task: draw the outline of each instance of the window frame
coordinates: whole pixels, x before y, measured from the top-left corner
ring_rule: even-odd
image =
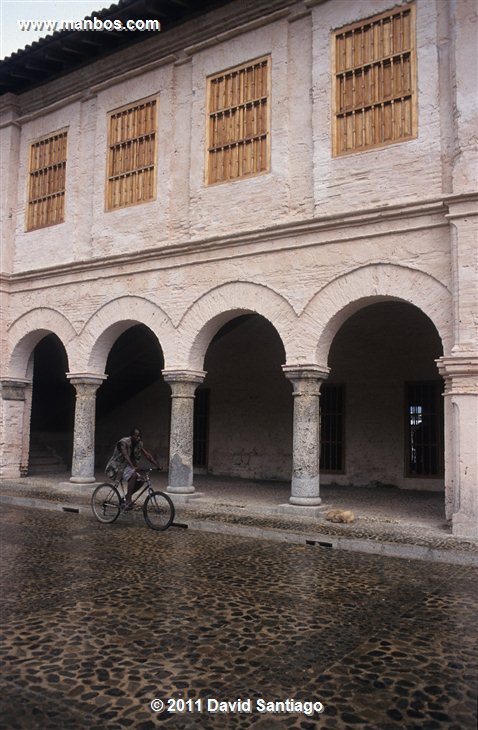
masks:
[[[66,170],[68,158],[68,137],[69,127],[64,127],[37,138],[29,142],[28,169],[26,197],[27,203],[25,213],[25,227],[26,233],[61,224],[65,222],[66,193]],[[42,144],[60,137],[65,137],[65,154],[63,159],[50,165],[45,165],[32,170],[33,160],[33,152],[34,148]],[[35,176],[43,170],[62,165],[64,172],[63,187],[59,188],[51,193],[34,197],[32,195],[32,181]],[[55,198],[61,198],[62,202],[61,207],[61,219],[47,222],[39,225],[32,225],[33,204]]]
[[[417,380],[415,381],[406,381],[404,385],[404,474],[405,478],[425,479],[443,479],[444,475],[444,406],[442,394],[443,388],[442,382],[438,380]],[[409,403],[409,388],[419,386],[434,386],[434,406],[435,410],[434,417],[436,420],[436,453],[437,469],[436,473],[430,474],[421,474],[412,472],[410,468],[411,460],[411,437]]]
[[[206,96],[205,169],[204,179],[206,187],[246,180],[270,173],[271,169],[271,113],[272,85],[271,81],[272,71],[272,55],[268,53],[243,63],[237,64],[210,75],[206,76]],[[220,111],[237,109],[241,106],[246,106],[248,102],[239,103],[228,107],[224,107],[220,110],[211,111],[212,86],[214,81],[223,77],[240,72],[244,69],[260,65],[266,61],[267,66],[266,76],[267,88],[267,95],[260,98],[266,98],[265,133],[251,136],[251,141],[265,137],[265,167],[261,170],[222,179],[211,180],[211,154],[214,148],[211,143],[211,118]],[[230,148],[244,144],[246,137],[242,137],[233,142],[215,146],[216,150]]]
[[[107,113],[107,130],[106,153],[105,176],[105,187],[104,210],[108,213],[134,206],[149,203],[157,199],[157,172],[158,164],[157,160],[158,148],[159,94],[155,94],[130,102],[112,110]],[[144,166],[143,169],[152,168],[152,190],[151,197],[144,199],[136,200],[118,205],[111,205],[110,184],[115,179],[126,177],[132,177],[140,168],[134,168],[118,174],[109,174],[112,164],[112,153],[114,148],[131,141],[137,140],[147,134],[129,138],[120,143],[112,144],[111,139],[111,122],[112,118],[139,107],[143,105],[147,105],[154,102],[155,107],[154,130],[150,136],[154,136],[153,149],[153,164]]]
[[[332,60],[331,83],[331,98],[332,156],[336,158],[381,149],[416,139],[418,135],[418,102],[417,69],[416,16],[416,9],[415,2],[407,3],[394,7],[389,10],[333,30],[331,36],[331,56]],[[339,139],[339,118],[342,114],[344,120],[347,116],[354,115],[359,108],[350,112],[338,111],[338,79],[341,75],[362,69],[362,74],[366,68],[382,64],[385,59],[390,59],[400,54],[381,55],[380,59],[352,66],[346,71],[337,72],[337,56],[336,49],[338,37],[403,13],[408,10],[410,14],[410,94],[403,94],[402,99],[409,96],[411,107],[411,131],[409,135],[380,141],[344,150],[340,150]],[[382,95],[380,99],[360,107],[362,111],[367,108],[372,110],[389,103],[393,105],[397,97],[386,98]],[[363,138],[365,135],[365,124],[363,130]]]

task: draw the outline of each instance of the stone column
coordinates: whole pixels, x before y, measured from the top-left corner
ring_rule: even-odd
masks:
[[[292,477],[290,503],[294,505],[315,506],[321,503],[319,491],[320,431],[320,412],[319,401],[321,384],[327,377],[329,370],[314,365],[294,366],[284,365],[283,370],[285,375],[293,384],[294,411],[293,430],[293,472]]]
[[[0,475],[5,478],[17,478],[26,474],[28,466],[28,450],[31,398],[27,396],[31,393],[32,382],[27,379],[5,377],[0,379],[1,398],[0,405]]]
[[[87,484],[95,481],[94,473],[95,457],[95,424],[96,392],[98,388],[106,378],[106,375],[90,374],[77,374],[67,373],[67,377],[74,386],[76,390],[75,415],[74,427],[72,464],[70,482]]]
[[[453,356],[440,358],[437,362],[439,370],[445,381],[445,481],[447,517],[452,519],[453,534],[460,537],[471,538],[478,538],[478,362],[478,356]]]
[[[203,382],[206,373],[202,371],[171,371],[163,370],[164,378],[171,388],[171,415],[170,438],[169,474],[167,491],[178,494],[189,494],[194,493],[195,489],[193,485],[193,424],[195,391],[198,385]]]
[[[477,357],[478,353],[478,323],[476,315],[477,305],[478,277],[478,251],[476,243],[478,239],[478,200],[473,200],[468,196],[456,196],[448,201],[449,212],[446,216],[450,224],[451,265],[453,304],[453,346],[451,350],[451,356]]]

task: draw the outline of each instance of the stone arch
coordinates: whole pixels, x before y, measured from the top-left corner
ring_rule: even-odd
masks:
[[[64,315],[51,308],[38,308],[23,315],[13,322],[8,331],[8,340],[13,345],[10,349],[11,353],[8,363],[7,370],[9,376],[23,378],[29,376],[29,364],[32,352],[40,340],[47,335],[55,334],[64,346],[69,364],[71,361],[71,355],[72,345],[77,335],[73,326]]]
[[[383,301],[397,301],[406,302],[420,309],[433,323],[442,341],[444,354],[449,353],[453,344],[452,321],[452,299],[450,291],[440,282],[430,275],[410,268],[385,264],[373,264],[353,270],[336,279],[327,285],[312,298],[305,308],[302,317],[306,317],[307,325],[317,344],[315,357],[317,362],[326,365],[331,343],[341,326],[350,316],[363,307]]]
[[[175,367],[182,367],[186,363],[188,368],[201,371],[208,346],[216,332],[230,320],[242,314],[253,313],[261,315],[271,323],[281,339],[288,359],[290,350],[294,350],[294,340],[297,322],[297,316],[291,305],[282,296],[266,286],[249,282],[237,281],[220,285],[202,295],[188,310],[183,317],[178,329],[178,346],[175,356],[176,360]]]
[[[147,299],[135,296],[124,296],[109,302],[96,312],[85,324],[77,340],[75,351],[75,361],[78,365],[78,372],[104,373],[108,355],[113,344],[120,335],[130,327],[139,324],[146,325],[157,338],[165,355],[165,344],[174,340],[174,328],[169,318],[159,306]]]

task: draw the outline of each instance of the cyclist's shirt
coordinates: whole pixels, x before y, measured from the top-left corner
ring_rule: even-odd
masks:
[[[113,455],[108,462],[105,469],[105,473],[111,478],[121,477],[126,466],[129,466],[122,452],[122,444],[126,445],[128,451],[131,459],[134,464],[138,464],[142,455],[143,443],[142,441],[136,442],[133,446],[131,437],[124,437],[116,443]]]

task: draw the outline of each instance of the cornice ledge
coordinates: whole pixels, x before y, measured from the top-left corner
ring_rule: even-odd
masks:
[[[290,8],[284,8],[267,15],[260,17],[241,25],[235,27],[194,44],[184,48],[184,53],[189,56],[217,44],[225,41],[242,34],[271,23],[288,16],[291,13]]]
[[[171,53],[167,55],[145,64],[125,71],[107,80],[91,86],[91,91],[94,95],[103,90],[112,86],[153,70],[164,65],[171,63],[175,63],[178,59],[178,54]]]
[[[470,217],[478,215],[478,192],[471,193],[467,193],[445,196],[444,201],[448,207],[448,212],[445,217],[449,220],[466,217]]]
[[[43,107],[32,112],[24,115],[17,118],[16,122],[22,125],[35,119],[41,116],[44,116],[72,103],[83,100],[84,95],[84,91],[79,91],[67,97],[58,100],[45,107]]]
[[[323,4],[328,1],[326,0],[304,0],[304,4],[307,8],[311,8],[318,5]]]
[[[21,129],[21,125],[18,121],[17,119],[13,119],[0,123],[0,129],[5,129],[12,126],[16,127]]]
[[[0,113],[4,114],[9,112],[12,113],[20,113],[20,107],[17,95],[10,92],[8,92],[0,96]]]
[[[191,253],[206,252],[231,247],[236,247],[262,242],[271,238],[278,239],[334,229],[343,229],[400,219],[440,213],[444,215],[443,225],[447,225],[445,218],[446,208],[441,197],[424,201],[399,204],[380,208],[338,213],[322,217],[303,220],[298,223],[294,221],[266,226],[258,230],[252,230],[207,238],[195,238],[168,246],[158,246],[134,253],[106,256],[79,262],[73,262],[4,275],[6,281],[10,284],[14,282],[41,277],[86,272],[107,267],[144,262],[154,259],[164,259]]]

